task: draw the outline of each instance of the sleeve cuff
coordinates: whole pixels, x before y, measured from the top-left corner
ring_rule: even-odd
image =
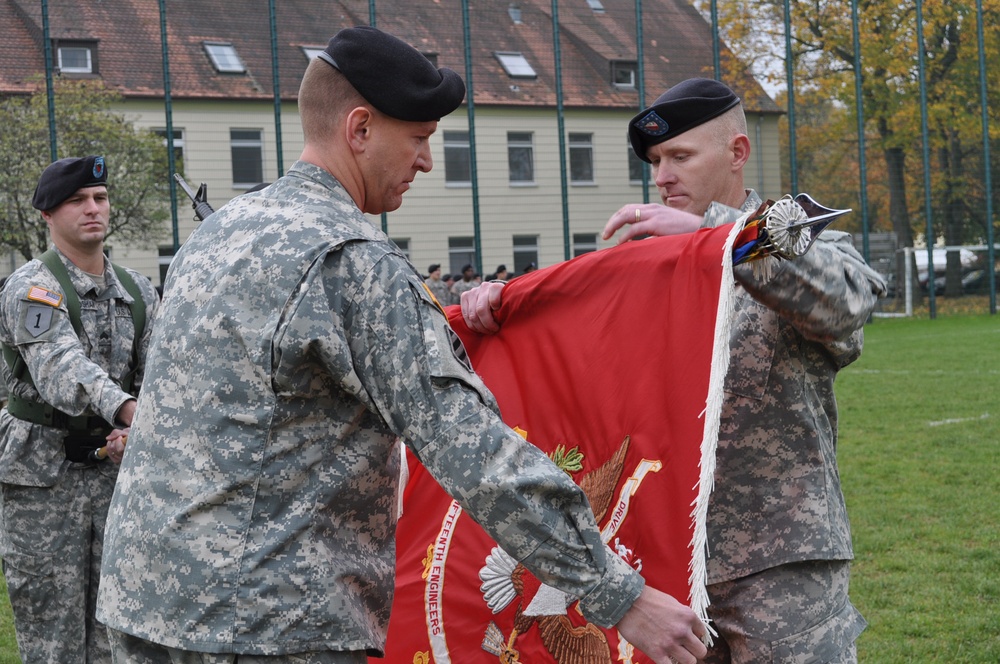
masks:
[[[118,390],[118,394],[110,395],[104,399],[100,411],[101,416],[113,427],[119,427],[116,417],[122,406],[128,401],[137,398]]]
[[[586,618],[591,622],[605,628],[609,628],[618,623],[638,598],[643,589],[645,582],[641,575],[608,548],[606,557],[607,565],[604,575],[595,588],[580,600],[580,608]]]

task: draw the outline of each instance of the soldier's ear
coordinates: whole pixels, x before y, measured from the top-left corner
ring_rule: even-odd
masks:
[[[743,168],[750,158],[751,148],[749,138],[744,134],[737,134],[730,142],[729,148],[732,160],[731,165],[733,171],[737,171]]]
[[[360,154],[366,150],[368,141],[370,140],[375,120],[375,116],[371,109],[362,106],[358,106],[348,113],[345,124],[345,129],[347,141],[351,148],[356,154]]]

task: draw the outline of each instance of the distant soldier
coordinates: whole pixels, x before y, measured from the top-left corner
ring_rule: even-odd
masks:
[[[0,333],[6,361],[3,375],[10,394],[8,406],[0,412],[0,552],[12,607],[20,655],[25,664],[69,664],[111,662],[107,630],[94,618],[106,516],[124,447],[123,439],[105,440],[114,427],[130,426],[142,377],[149,320],[158,302],[152,283],[139,273],[112,265],[103,252],[110,212],[105,159],[100,156],[57,160],[42,173],[32,203],[47,223],[54,248],[12,273],[0,294]]]
[[[442,279],[441,266],[438,264],[431,264],[428,269],[428,277],[424,280],[428,288],[435,298],[443,307],[454,303],[449,287],[446,282]]]

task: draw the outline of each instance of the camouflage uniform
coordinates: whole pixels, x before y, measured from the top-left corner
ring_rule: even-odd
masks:
[[[150,353],[147,386],[141,397],[109,520],[98,616],[110,627],[170,648],[217,653],[280,654],[321,650],[382,652],[394,583],[394,544],[401,437],[448,492],[512,554],[546,582],[578,597],[590,620],[606,626],[617,622],[641,591],[642,579],[602,544],[584,493],[540,452],[501,423],[493,397],[470,368],[462,346],[416,270],[382,232],[369,223],[334,177],[314,165],[298,161],[286,175],[264,191],[236,198],[199,226],[175,258]]]
[[[853,653],[853,642],[867,624],[847,598],[848,561],[853,558],[850,529],[836,461],[837,410],[833,387],[837,371],[860,357],[864,324],[885,289],[884,280],[864,263],[845,232],[825,231],[804,257],[779,263],[770,279],[755,277],[750,263],[736,267],[737,297],[730,342],[731,356],[725,385],[726,397],[721,419],[715,479],[708,515],[710,614],[726,641],[709,654],[708,662],[734,661],[833,662],[844,652]],[[705,227],[734,221],[741,212],[715,203],[705,215]],[[751,190],[742,211],[756,210],[762,200]]]
[[[67,461],[64,443],[68,430],[32,423],[13,416],[4,408],[0,413],[0,551],[14,615],[18,643],[22,661],[50,664],[110,661],[106,629],[94,620],[105,521],[118,469],[112,462],[82,463]],[[119,385],[130,370],[137,369],[132,389],[140,387],[144,363],[133,366],[134,328],[128,303],[133,302],[107,261],[104,274],[107,286],[104,290],[60,253],[80,300],[83,335],[75,333],[64,303],[58,308],[26,297],[34,285],[62,295],[60,283],[39,260],[32,260],[9,276],[0,298],[0,340],[19,351],[37,387],[13,377],[5,362],[2,370],[11,393],[30,400],[44,402],[69,415],[89,415],[108,431],[117,411],[130,397]],[[147,321],[153,313],[158,299],[148,278],[132,273],[147,305]],[[140,346],[139,358],[143,358],[148,335]]]

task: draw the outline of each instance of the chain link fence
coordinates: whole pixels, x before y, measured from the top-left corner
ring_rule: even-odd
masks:
[[[127,241],[109,239],[117,260],[134,265],[157,281],[197,221],[172,175],[180,172],[195,189],[204,183],[213,207],[286,171],[303,147],[294,98],[306,65],[339,28],[372,24],[410,42],[439,66],[454,68],[468,83],[467,104],[442,121],[433,139],[434,171],[418,178],[400,210],[375,220],[421,269],[434,262],[455,273],[467,264],[486,277],[502,264],[515,273],[608,246],[599,233],[612,212],[629,203],[659,200],[647,167],[630,154],[625,129],[630,118],[671,85],[693,76],[719,78],[744,99],[753,154],[745,170],[747,186],[770,198],[805,191],[827,206],[855,210],[835,226],[854,233],[858,247],[891,284],[885,313],[935,313],[942,307],[996,312],[997,256],[990,124],[995,122],[1000,34],[997,2],[843,2],[632,0],[383,1],[251,0],[237,5],[180,0],[131,0],[79,3],[68,0],[0,0],[0,19],[7,35],[0,46],[0,100],[9,105],[33,96],[44,98],[45,122],[26,128],[46,149],[12,151],[12,130],[0,142],[39,173],[48,161],[87,147],[87,140],[71,141],[80,109],[66,101],[65,84],[100,85],[113,97],[109,108],[136,128],[155,132],[167,148],[146,205],[163,211],[162,232]],[[31,181],[31,168],[5,180],[3,210],[13,219],[12,181]],[[13,269],[25,256],[12,250],[7,268]],[[108,154],[111,177],[120,161]]]

